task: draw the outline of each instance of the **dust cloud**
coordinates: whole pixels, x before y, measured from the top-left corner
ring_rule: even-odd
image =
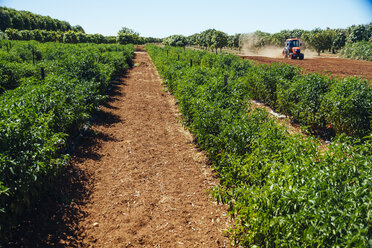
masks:
[[[266,46],[259,48],[251,47],[244,44],[243,45],[241,51],[242,55],[247,56],[262,56],[276,58],[282,58],[282,52],[283,48],[278,47],[274,46]]]
[[[244,38],[242,42],[242,47],[240,53],[240,55],[247,56],[261,56],[275,58],[283,58],[282,52],[284,47],[284,41],[283,43],[283,47],[274,46],[272,45],[268,45],[260,46],[261,39],[256,36],[257,35],[251,34],[247,34]],[[308,49],[301,47],[301,52],[304,53],[304,57],[307,58],[314,58],[319,57],[315,51],[310,49]]]

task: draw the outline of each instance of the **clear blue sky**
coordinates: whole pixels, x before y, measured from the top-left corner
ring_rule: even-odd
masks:
[[[209,28],[214,28],[225,32],[229,34],[253,32],[257,30],[272,33],[285,29],[293,29],[298,28],[309,30],[319,27],[323,29],[327,27],[334,28],[345,28],[354,24],[366,24],[372,22],[372,0],[274,0],[216,0],[212,1],[198,0],[179,1],[171,0],[142,1],[112,0],[0,0],[0,6],[10,7],[19,10],[26,10],[43,15],[48,15],[54,18],[67,21],[72,25],[81,25],[87,33],[100,33],[104,35],[116,35],[119,29],[124,26],[131,28],[138,32],[143,36],[164,37],[175,34],[189,35],[203,31]]]

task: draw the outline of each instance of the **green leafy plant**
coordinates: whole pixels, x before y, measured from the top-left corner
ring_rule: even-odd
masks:
[[[371,245],[372,208],[371,201],[372,135],[368,127],[359,127],[352,123],[352,111],[357,116],[364,116],[366,121],[370,116],[370,88],[361,79],[349,78],[342,81],[330,79],[319,74],[297,75],[297,69],[287,65],[263,66],[256,67],[251,63],[229,55],[216,55],[203,52],[186,50],[178,60],[179,50],[148,45],[147,50],[169,90],[176,96],[185,122],[193,132],[200,147],[205,150],[220,178],[220,185],[212,192],[216,200],[229,206],[229,213],[236,221],[230,229],[230,236],[233,243],[238,246],[253,247],[367,247]],[[300,121],[321,124],[324,118],[327,122],[334,116],[345,118],[344,125],[354,130],[364,130],[369,135],[362,141],[341,135],[329,147],[326,151],[318,151],[319,143],[316,139],[290,134],[284,128],[279,126],[262,110],[250,111],[248,107],[250,96],[255,97],[256,93],[275,104],[278,100],[285,111],[298,111]],[[189,58],[202,62],[190,66]],[[339,111],[344,106],[347,111]],[[361,108],[359,112],[352,107]],[[301,110],[308,114],[303,116]],[[266,79],[269,85],[265,86]]]
[[[3,93],[0,97],[0,240],[4,240],[11,235],[12,228],[19,223],[25,213],[29,211],[42,195],[49,191],[53,191],[53,183],[56,176],[62,171],[65,164],[68,160],[66,149],[67,144],[79,131],[84,123],[90,118],[91,114],[105,98],[107,88],[114,77],[130,67],[134,49],[133,45],[124,46],[110,45],[96,45],[88,44],[72,45],[52,43],[43,44],[35,42],[13,42],[13,48],[7,52],[7,47],[2,47],[0,53],[13,53],[18,56],[4,56],[0,69],[0,77],[7,78],[7,83],[8,90],[4,89]],[[40,57],[35,65],[29,60],[29,46],[40,52]],[[45,75],[41,78],[39,66],[43,66]],[[14,57],[23,57],[20,60]]]

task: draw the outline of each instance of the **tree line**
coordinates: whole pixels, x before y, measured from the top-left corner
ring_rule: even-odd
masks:
[[[72,26],[67,21],[63,21],[46,16],[39,15],[28,11],[20,11],[10,8],[0,7],[0,30],[4,31],[9,28],[20,30],[36,30],[34,29],[53,31],[60,31],[64,32],[70,30],[84,33],[84,29],[80,25]]]
[[[244,44],[249,44],[250,48],[258,49],[268,45],[282,47],[286,39],[291,38],[301,38],[304,48],[311,48],[318,52],[318,56],[322,52],[327,51],[335,53],[341,51],[341,54],[353,54],[352,56],[358,58],[369,58],[370,56],[372,37],[372,23],[364,25],[354,25],[344,29],[323,29],[317,28],[310,31],[300,29],[288,30],[284,30],[272,34],[260,31],[252,33],[241,33],[230,35],[222,31],[214,29],[210,29],[189,36],[177,35],[172,35],[164,39],[149,37],[142,37],[136,32],[131,29],[124,27],[118,32],[117,36],[104,36],[100,34],[86,34],[84,30],[81,26],[71,26],[68,22],[55,19],[48,16],[42,16],[26,11],[18,11],[10,8],[0,7],[0,39],[21,40],[36,40],[42,42],[85,43],[105,43],[132,44],[161,43],[167,45],[180,47],[193,46],[197,46],[203,49],[214,51],[222,50],[222,48],[231,48],[240,50]],[[354,55],[354,49],[362,51],[363,55],[358,54]],[[369,49],[363,51],[364,46]],[[352,44],[361,42],[361,44],[352,45]],[[341,50],[345,47],[345,51]]]
[[[318,52],[318,56],[321,52],[328,51],[334,53],[341,50],[345,45],[358,42],[372,42],[372,23],[368,24],[354,25],[344,29],[332,29],[328,28],[324,29],[317,28],[310,31],[300,29],[288,30],[283,30],[277,33],[272,34],[259,31],[249,34],[242,35],[241,44],[250,39],[252,47],[258,48],[269,45],[276,46],[283,46],[285,40],[289,38],[297,38],[302,39],[305,47],[309,47]]]
[[[210,29],[189,36],[173,35],[163,39],[163,44],[166,45],[182,47],[189,46],[197,46],[204,49],[209,49],[213,51],[227,47],[231,48],[240,49],[242,48],[243,44],[248,44],[253,48],[258,49],[268,45],[282,47],[286,39],[291,38],[297,38],[302,39],[304,47],[312,48],[320,54],[322,52],[327,51],[335,53],[343,48],[347,44],[359,42],[372,42],[372,23],[364,25],[354,25],[344,29],[323,29],[317,28],[310,31],[299,29],[289,30],[285,30],[272,34],[260,31],[257,31],[253,33],[244,33],[232,35],[229,35],[221,31]]]
[[[229,35],[224,32],[217,30],[213,29],[209,29],[199,33],[197,33],[186,37],[181,35],[172,35],[164,39],[163,40],[163,44],[173,46],[184,47],[188,45],[191,46],[198,46],[204,49],[209,49],[217,52],[219,48],[221,52],[223,47],[239,48],[240,44],[240,41],[242,34]]]

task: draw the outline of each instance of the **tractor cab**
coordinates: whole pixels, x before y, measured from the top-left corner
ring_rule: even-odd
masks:
[[[300,48],[301,44],[299,40],[300,39],[295,38],[293,39],[287,39],[282,53],[284,56],[284,58],[288,58],[295,59],[299,58],[301,61],[304,57],[304,54],[302,53]]]
[[[295,39],[289,39],[291,40],[287,40],[286,45],[287,47],[291,48],[296,47],[300,47],[300,43],[299,40]]]

